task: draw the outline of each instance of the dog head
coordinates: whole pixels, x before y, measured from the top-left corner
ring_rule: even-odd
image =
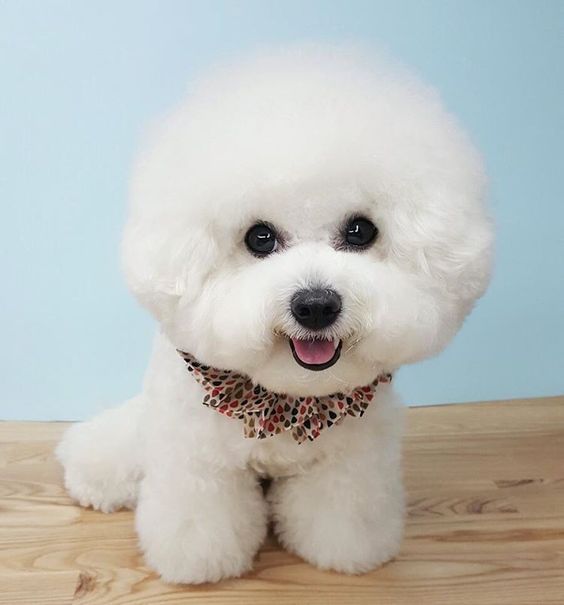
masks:
[[[491,227],[483,203],[485,181],[479,156],[433,92],[409,76],[346,52],[309,50],[289,51],[245,62],[207,79],[161,123],[134,171],[130,212],[124,240],[124,265],[131,289],[156,317],[174,345],[208,364],[245,373],[268,389],[295,395],[323,395],[369,383],[380,373],[437,353],[449,342],[488,283],[490,269]]]

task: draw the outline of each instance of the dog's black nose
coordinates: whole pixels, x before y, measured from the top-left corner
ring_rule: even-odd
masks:
[[[338,293],[330,289],[315,288],[311,289],[306,289],[296,292],[291,301],[291,310],[292,314],[298,323],[307,328],[313,330],[319,330],[328,327],[337,319],[342,307],[342,300]]]

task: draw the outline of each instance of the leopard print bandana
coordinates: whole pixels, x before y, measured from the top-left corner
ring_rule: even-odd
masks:
[[[345,416],[362,417],[372,399],[377,385],[391,382],[392,374],[381,374],[369,385],[356,388],[348,394],[338,393],[320,397],[297,397],[271,392],[259,385],[255,385],[249,378],[236,372],[215,369],[201,363],[188,353],[179,351],[185,362],[190,373],[206,392],[202,403],[224,415],[242,420],[244,436],[248,438],[263,439],[288,430],[298,443],[317,438],[322,430],[340,422]]]

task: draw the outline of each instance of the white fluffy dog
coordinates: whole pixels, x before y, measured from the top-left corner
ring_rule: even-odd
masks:
[[[404,504],[400,467],[401,412],[388,378],[401,366],[437,353],[451,340],[489,280],[492,232],[483,201],[485,180],[479,156],[434,93],[407,74],[343,50],[299,48],[243,62],[206,79],[158,128],[136,167],[123,249],[125,270],[131,290],[159,321],[160,329],[142,394],[86,423],[70,427],[58,449],[70,495],[80,503],[106,512],[136,506],[136,527],[147,562],[169,582],[200,583],[242,574],[250,569],[271,521],[282,545],[316,566],[348,573],[367,572],[396,555],[402,535]],[[266,496],[259,483],[262,477],[273,479]]]

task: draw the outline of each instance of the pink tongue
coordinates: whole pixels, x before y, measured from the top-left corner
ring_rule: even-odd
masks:
[[[302,362],[313,365],[317,365],[325,363],[329,361],[333,358],[338,342],[333,340],[303,340],[292,338],[292,341],[296,354]]]

